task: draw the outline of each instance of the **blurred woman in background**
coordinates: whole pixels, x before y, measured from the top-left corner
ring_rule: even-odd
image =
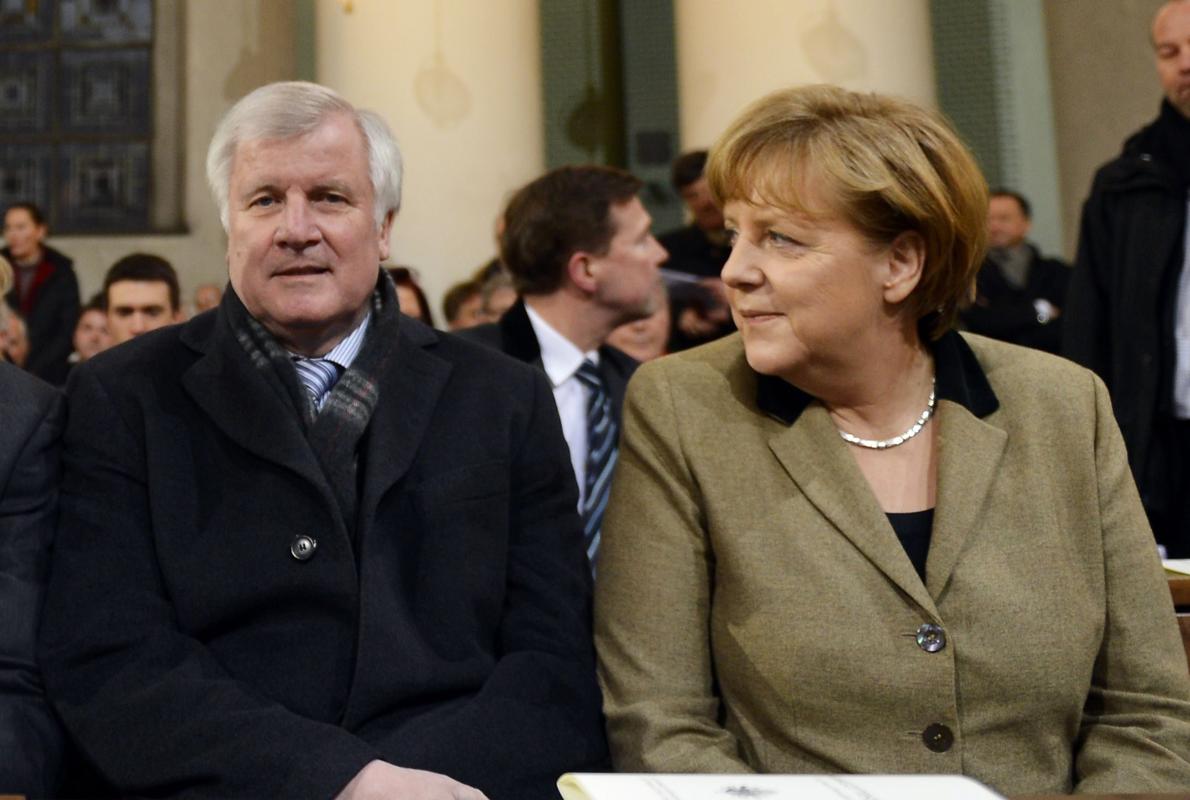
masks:
[[[434,327],[433,314],[425,294],[418,282],[415,269],[403,266],[385,268],[388,273],[395,283],[398,302],[401,312],[421,321],[430,327]]]

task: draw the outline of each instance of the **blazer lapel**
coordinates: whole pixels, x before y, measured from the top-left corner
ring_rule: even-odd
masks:
[[[995,482],[1008,437],[1005,431],[978,417],[962,405],[943,400],[939,405],[936,422],[939,426],[938,470],[935,517],[926,568],[927,585],[933,598],[939,597],[951,575],[965,543],[976,526]]]
[[[437,334],[419,324],[402,320],[399,341],[393,365],[380,378],[379,399],[370,422],[367,449],[368,454],[360,508],[361,531],[365,529],[383,495],[409,471],[421,441],[430,426],[434,409],[449,377],[452,368],[449,363],[429,353],[425,347],[437,341]]]
[[[220,430],[239,445],[262,458],[291,470],[319,489],[328,503],[335,505],[336,501],[311,449],[290,401],[280,396],[252,364],[247,354],[235,339],[221,309],[214,320],[214,330],[204,336],[198,327],[202,321],[189,323],[182,334],[183,342],[204,354],[182,375],[183,387]]]
[[[924,609],[937,616],[933,600],[922,583],[858,467],[823,407],[815,402],[806,407],[791,426],[784,427],[768,441],[770,448],[804,496],[828,520],[890,580]]]

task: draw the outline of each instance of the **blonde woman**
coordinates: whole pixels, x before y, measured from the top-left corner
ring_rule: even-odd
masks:
[[[1104,387],[1090,372],[1059,358],[951,330],[957,309],[969,296],[984,249],[986,186],[969,152],[935,115],[898,100],[817,85],[775,93],[752,105],[730,126],[711,152],[707,175],[735,243],[722,275],[740,334],[641,367],[628,390],[620,462],[605,523],[596,606],[596,641],[614,764],[620,770],[694,772],[964,773],[1007,793],[1180,791],[1190,784],[1190,682],[1167,588]]]

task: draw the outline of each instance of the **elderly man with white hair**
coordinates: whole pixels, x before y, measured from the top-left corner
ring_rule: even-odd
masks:
[[[548,385],[534,370],[433,330],[399,313],[392,283],[379,268],[399,203],[400,155],[381,119],[310,83],[281,83],[260,88],[232,107],[209,146],[208,175],[228,236],[229,287],[216,313],[149,333],[79,367],[70,387],[60,527],[40,645],[49,694],[72,736],[105,781],[121,795],[545,800],[559,772],[602,766],[606,751],[590,636],[589,585],[566,447]]]

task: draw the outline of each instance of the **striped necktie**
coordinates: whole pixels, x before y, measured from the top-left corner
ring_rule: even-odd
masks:
[[[313,402],[315,409],[319,412],[325,404],[330,392],[340,375],[340,367],[333,362],[323,358],[312,358],[294,357],[294,364],[299,378]]]
[[[600,539],[600,532],[602,520],[609,496],[611,475],[618,456],[617,438],[618,430],[612,411],[612,402],[604,382],[595,364],[589,360],[585,360],[576,372],[576,377],[588,388],[587,407],[587,447],[584,495],[581,511],[584,527],[584,539],[589,560],[594,570]]]

